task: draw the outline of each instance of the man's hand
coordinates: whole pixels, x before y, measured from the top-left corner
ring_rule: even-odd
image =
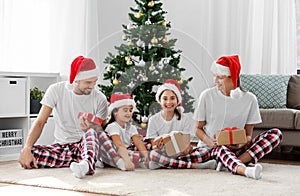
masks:
[[[19,160],[19,162],[22,168],[27,169],[38,168],[36,160],[33,155],[31,151],[31,148],[25,147],[24,147],[21,152]]]

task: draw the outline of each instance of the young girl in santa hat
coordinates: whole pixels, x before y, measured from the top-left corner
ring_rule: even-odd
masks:
[[[114,145],[117,147],[119,154],[125,162],[125,166],[126,170],[131,171],[138,167],[142,167],[144,168],[148,167],[149,158],[148,151],[145,146],[140,135],[139,135],[136,127],[131,124],[132,116],[133,112],[138,109],[136,109],[136,105],[130,94],[113,94],[110,98],[110,105],[108,111],[111,116],[109,121],[105,130],[110,136],[112,140]]]
[[[197,148],[193,149],[192,146],[186,149],[184,153],[177,157],[168,156],[164,148],[164,144],[163,142],[162,135],[171,133],[173,131],[177,131],[186,133],[190,134],[191,131],[194,130],[194,123],[191,123],[187,116],[182,113],[182,108],[177,108],[182,104],[182,99],[180,86],[177,81],[172,79],[168,79],[159,87],[156,96],[156,101],[162,106],[162,110],[149,118],[146,138],[149,138],[152,144],[153,150],[150,151],[150,156],[149,169],[156,169],[161,167],[168,168],[195,168],[202,169],[207,168],[216,169],[216,161],[212,160],[206,162],[210,157],[207,149],[203,148]]]
[[[255,95],[242,89],[239,83],[239,76],[241,67],[238,56],[234,56],[225,56],[220,58],[212,64],[211,69],[215,76],[215,87],[207,89],[200,94],[198,105],[194,114],[194,119],[197,121],[196,134],[200,140],[198,146],[205,147],[210,150],[211,158],[219,162],[218,167],[223,165],[232,173],[246,176],[250,178],[259,179],[262,177],[262,165],[256,164],[252,167],[246,166],[250,163],[255,163],[264,156],[272,151],[282,141],[282,134],[280,130],[276,129],[272,129],[252,138],[254,125],[261,122],[261,117],[259,111],[258,103]],[[243,144],[235,145],[217,146],[215,136],[216,132],[228,128],[235,127],[246,130],[247,142]]]

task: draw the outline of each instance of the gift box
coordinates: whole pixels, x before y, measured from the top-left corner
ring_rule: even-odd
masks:
[[[221,131],[216,134],[217,145],[229,145],[238,144],[242,144],[247,142],[246,133],[247,132],[243,129],[238,129],[234,127],[232,128],[225,128],[225,129]]]
[[[86,112],[79,112],[78,114],[78,118],[83,117],[83,119],[89,121],[89,122],[94,124],[97,125],[101,125],[103,123],[103,119],[100,118],[90,113]]]
[[[163,137],[163,141],[165,150],[168,156],[176,156],[178,155],[187,149],[190,145],[190,134],[179,132],[171,132],[171,133]]]

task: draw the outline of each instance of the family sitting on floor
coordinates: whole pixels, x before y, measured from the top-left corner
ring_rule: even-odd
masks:
[[[129,94],[113,94],[110,98],[109,107],[105,95],[94,88],[100,72],[92,59],[79,56],[72,61],[69,81],[63,81],[50,85],[41,101],[42,107],[36,120],[32,126],[20,155],[19,162],[24,169],[49,167],[56,168],[69,166],[75,177],[82,178],[87,175],[95,174],[96,167],[102,167],[106,164],[127,171],[131,171],[138,167],[153,169],[164,168],[179,168],[227,170],[233,173],[256,179],[262,178],[262,166],[256,162],[279,145],[282,139],[282,132],[275,128],[267,131],[253,138],[252,136],[254,125],[261,122],[261,118],[257,100],[254,94],[244,90],[240,85],[239,78],[241,68],[238,56],[223,56],[213,63],[211,69],[214,75],[215,86],[204,90],[200,95],[194,115],[195,125],[191,122],[181,108],[182,98],[180,86],[177,81],[171,79],[167,80],[158,88],[155,99],[161,106],[161,111],[153,115],[149,119],[146,138],[140,137],[136,127],[131,124],[133,112],[136,111],[136,103]],[[175,156],[170,156],[166,153],[162,136],[173,131],[189,133],[193,130],[199,139],[198,147],[188,146],[185,151]],[[217,145],[215,134],[226,127],[235,127],[245,130],[247,140],[244,144],[226,145]],[[34,145],[40,136],[48,118],[52,113],[55,121],[55,143],[50,145]],[[102,124],[92,122],[78,115],[81,112],[90,113],[103,120]]]

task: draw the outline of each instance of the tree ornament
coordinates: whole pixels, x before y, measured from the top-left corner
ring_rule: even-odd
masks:
[[[166,27],[167,24],[166,21],[162,21],[162,26]]]
[[[148,3],[148,7],[152,8],[154,5],[155,4],[153,0],[149,2]]]
[[[128,43],[129,46],[134,46],[134,43],[131,39]]]
[[[154,71],[155,69],[155,67],[152,63],[151,66],[149,68],[150,71]]]
[[[165,36],[162,40],[163,43],[165,44],[169,42],[168,38]]]
[[[145,74],[143,77],[143,81],[146,82],[148,81],[148,78]]]
[[[162,63],[163,61],[163,65],[168,65],[170,60],[169,58],[163,58]]]
[[[115,78],[113,81],[113,85],[118,85],[119,84],[119,80]]]
[[[136,18],[140,19],[138,18],[140,18],[144,15],[143,14],[140,10],[138,13],[137,11]]]
[[[111,66],[109,65],[108,67],[107,65],[106,72],[111,72]]]
[[[152,22],[148,19],[145,23],[146,25],[150,25],[151,23]]]
[[[143,122],[142,121],[141,126],[142,128],[146,128],[147,127],[147,123]]]
[[[134,86],[134,84],[132,80],[127,86],[132,89]]]
[[[148,117],[144,116],[142,118],[142,122],[146,122],[144,123],[148,122]]]
[[[177,81],[180,85],[183,84],[183,80],[181,76],[180,80]]]
[[[141,60],[135,65],[140,66],[144,66],[145,65],[145,61],[143,59]]]
[[[136,43],[136,44],[138,47],[142,47],[144,42],[139,39]]]
[[[132,65],[133,63],[131,59],[130,59],[126,61],[126,65]]]
[[[122,38],[125,42],[126,41],[128,37],[126,36],[128,35],[124,34],[123,33]]]
[[[156,44],[158,43],[158,39],[154,36],[151,40],[151,43],[155,45]]]
[[[132,59],[130,58],[132,57],[128,56],[123,57],[125,58],[125,61],[128,61]]]

